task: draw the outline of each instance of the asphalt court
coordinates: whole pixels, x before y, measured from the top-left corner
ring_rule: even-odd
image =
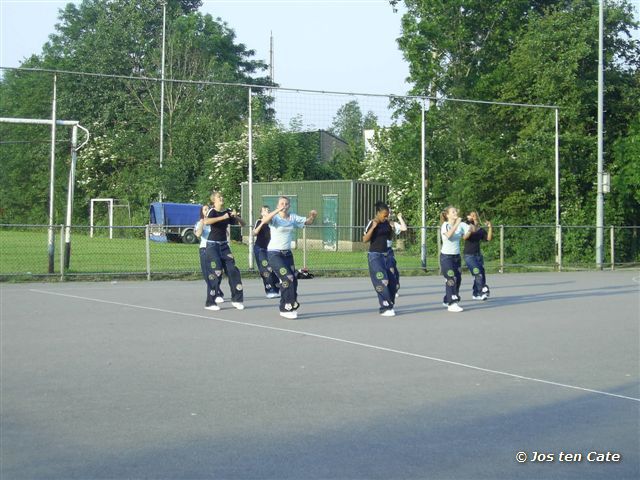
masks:
[[[300,318],[291,321],[278,316],[277,300],[265,299],[258,278],[244,278],[246,310],[237,311],[227,301],[220,312],[204,311],[204,281],[1,284],[1,467],[0,478],[248,478],[488,478],[640,478],[640,272],[636,271],[540,273],[489,275],[492,297],[486,302],[470,301],[471,277],[462,277],[462,313],[450,313],[441,305],[445,281],[438,276],[402,277],[396,317],[381,317],[369,278],[321,278],[299,281]]]

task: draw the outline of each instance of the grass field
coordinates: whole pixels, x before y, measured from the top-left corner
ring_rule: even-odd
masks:
[[[98,274],[102,273],[147,274],[146,240],[138,238],[119,238],[91,237],[83,234],[76,234],[72,236],[70,268],[64,274]],[[40,228],[23,231],[0,230],[0,275],[26,274],[31,275],[47,275],[48,265],[47,234],[46,229]],[[152,273],[190,273],[199,274],[200,270],[197,245],[187,245],[179,243],[164,243],[150,242],[150,267]],[[311,270],[350,271],[367,273],[366,252],[310,250],[307,253],[307,265]],[[398,252],[397,257],[400,270],[420,270],[420,255]],[[248,246],[234,241],[232,248],[238,267],[244,271],[248,270]],[[55,272],[59,274],[60,264],[60,239],[56,236],[55,245]],[[303,249],[298,248],[294,252],[296,266],[303,267]],[[430,265],[436,265],[436,257],[427,259]]]

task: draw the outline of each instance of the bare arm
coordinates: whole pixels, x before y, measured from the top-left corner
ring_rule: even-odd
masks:
[[[305,225],[310,225],[314,223],[315,219],[317,216],[317,211],[315,210],[311,210],[305,222]]]
[[[233,211],[232,211],[230,219],[231,218],[235,218],[240,225],[240,226],[244,227],[246,224],[246,222],[238,215],[237,215],[235,210]]]
[[[260,220],[260,222],[253,230],[253,234],[257,236],[262,229],[265,224],[264,221]]]
[[[369,242],[372,236],[374,231],[378,224],[379,223],[375,220],[370,221],[371,227],[365,233],[362,240],[364,243]]]
[[[488,228],[487,235],[487,241],[491,241],[493,238],[493,232],[492,223],[489,221],[486,222]]]
[[[476,228],[474,224],[470,224],[472,225],[468,225],[468,229],[466,233],[463,235],[463,239],[466,240],[471,236],[471,234],[475,232],[476,230]]]
[[[403,232],[407,231],[407,226],[403,218],[401,213],[398,213],[397,215],[397,219],[400,226],[400,230]]]
[[[280,208],[276,208],[276,209],[262,216],[262,225],[264,225],[269,224],[274,217],[283,210]]]
[[[447,239],[450,239],[454,234],[461,222],[461,220],[459,217],[455,222],[453,226],[447,231],[443,234],[443,235],[447,237]]]
[[[230,217],[229,213],[225,213],[227,214],[217,217],[211,218],[207,218],[203,219],[203,223],[207,225],[210,225],[229,219]]]
[[[202,220],[199,220],[197,224],[196,223],[195,235],[199,238],[201,237],[203,232],[204,224]]]

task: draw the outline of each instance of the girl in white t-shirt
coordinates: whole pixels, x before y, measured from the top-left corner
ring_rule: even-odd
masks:
[[[290,201],[288,197],[280,196],[277,207],[274,211],[264,214],[262,218],[262,224],[269,225],[271,237],[267,247],[268,264],[277,276],[280,282],[280,315],[285,318],[296,319],[299,306],[297,299],[297,281],[293,255],[291,251],[291,246],[294,228],[302,228],[313,223],[317,215],[316,210],[311,210],[306,218],[301,216],[289,213]]]
[[[450,206],[441,211],[441,232],[442,246],[440,254],[440,265],[441,271],[446,281],[445,295],[443,299],[443,305],[446,306],[449,312],[462,312],[463,308],[458,303],[460,299],[459,292],[461,281],[461,268],[460,241],[463,237],[465,240],[472,234],[472,228],[461,220],[458,214],[457,208]]]

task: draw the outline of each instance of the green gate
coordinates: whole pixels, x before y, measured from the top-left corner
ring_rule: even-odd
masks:
[[[337,222],[338,216],[338,195],[322,195],[322,214],[323,236],[323,248],[329,250],[337,250],[338,242]]]

